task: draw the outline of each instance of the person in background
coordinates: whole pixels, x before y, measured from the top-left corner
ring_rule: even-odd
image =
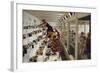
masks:
[[[86,41],[86,49],[85,53],[87,54],[88,59],[91,59],[91,35],[89,31]]]
[[[85,33],[83,32],[81,32],[80,37],[85,37]]]
[[[86,37],[84,32],[81,32],[79,43],[79,58],[82,59],[83,58],[86,45]]]

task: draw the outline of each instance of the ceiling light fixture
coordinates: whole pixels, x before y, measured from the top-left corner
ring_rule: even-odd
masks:
[[[67,14],[71,17],[72,16],[72,12],[70,12]]]
[[[65,16],[65,19],[68,19],[68,16]]]

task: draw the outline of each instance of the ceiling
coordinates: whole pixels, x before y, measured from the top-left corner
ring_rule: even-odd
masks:
[[[91,19],[91,15],[86,15],[88,16],[85,16],[81,18],[78,19],[80,20],[90,20]]]
[[[26,10],[26,12],[27,12],[40,19],[40,20],[44,19],[49,22],[57,22],[58,19],[62,17],[65,13],[66,12],[62,12],[50,11],[42,11],[30,10]]]
[[[57,22],[58,20],[59,19],[65,15],[66,14],[67,16],[69,12],[65,12],[51,11],[41,11],[37,10],[39,11],[35,10],[23,10],[25,11],[36,17],[41,20],[44,19],[49,22]],[[82,13],[78,12],[77,15],[78,13],[78,18],[79,18],[83,17],[91,14],[87,13]]]

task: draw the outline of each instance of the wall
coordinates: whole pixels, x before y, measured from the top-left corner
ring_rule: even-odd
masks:
[[[58,27],[57,26],[57,23],[56,25],[57,22],[47,22],[54,28]]]
[[[36,26],[40,24],[41,22],[38,18],[33,15],[32,15],[29,13],[25,11],[23,11],[23,27],[28,26]],[[26,45],[34,40],[37,36],[36,34],[34,35],[30,36],[32,37],[28,37],[25,39],[23,39],[23,45]],[[28,29],[23,29],[23,34],[27,34],[33,32],[35,30],[40,30],[37,28],[34,29],[32,28]],[[34,38],[34,36],[35,36],[35,37]]]
[[[32,25],[39,25],[41,22],[38,18],[33,15],[32,15],[29,13],[25,11],[23,11],[23,26]]]
[[[79,30],[78,28],[79,31],[79,35],[81,32],[85,32],[86,35],[89,31],[89,24],[84,24],[86,25],[79,25]]]

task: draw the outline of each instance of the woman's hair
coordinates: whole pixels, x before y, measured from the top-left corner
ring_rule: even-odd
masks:
[[[46,22],[46,20],[44,19],[42,19],[42,22]]]

